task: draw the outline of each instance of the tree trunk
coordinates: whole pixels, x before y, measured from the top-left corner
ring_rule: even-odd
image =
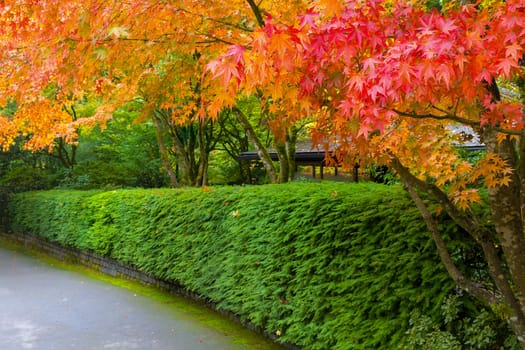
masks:
[[[292,181],[295,177],[296,171],[296,150],[297,138],[299,130],[294,124],[291,128],[287,136],[286,145],[286,151],[288,158],[288,164],[289,169],[288,176],[288,181]]]
[[[286,151],[286,145],[283,143],[275,143],[275,148],[278,156],[279,162],[279,182],[282,183],[286,183],[288,180],[290,170],[289,167],[289,160],[288,155]]]
[[[208,144],[205,136],[206,130],[205,131],[206,125],[202,120],[199,120],[198,128],[199,150],[198,173],[195,185],[198,186],[207,186],[207,175],[209,160],[209,153],[207,149]]]
[[[257,136],[251,124],[242,111],[237,108],[234,108],[233,111],[235,114],[237,119],[242,126],[245,130],[250,141],[255,148],[257,153],[263,164],[266,170],[268,176],[271,183],[276,183],[277,179],[275,167],[267,149],[260,141]]]
[[[178,182],[177,177],[169,161],[168,153],[164,144],[162,128],[159,121],[156,116],[152,116],[156,130],[156,134],[159,150],[160,155],[162,163],[169,177],[171,186],[174,187],[180,187]]]
[[[248,183],[248,184],[252,183],[252,174],[249,161],[245,160],[238,160],[237,163],[238,165],[240,178],[242,183]]]
[[[64,167],[69,169],[73,169],[76,164],[76,155],[78,147],[76,144],[69,142],[63,137],[58,137],[54,143],[54,147],[57,151],[57,155],[53,152],[51,156],[59,159],[61,163]],[[73,105],[69,110],[66,105],[63,105],[63,109],[72,117],[73,121],[77,121],[77,113]],[[74,141],[78,142],[78,138],[80,135],[80,129],[78,128],[75,130],[77,134]],[[70,146],[70,150],[68,150],[68,145]]]
[[[70,145],[70,151],[68,151],[68,145],[64,138],[60,137],[54,141],[54,146],[52,152],[50,156],[59,160],[63,167],[69,169],[73,169],[76,164],[76,154],[78,146],[74,145],[75,144]]]
[[[286,141],[283,143],[279,143],[278,141],[274,141],[277,153],[279,160],[280,167],[279,176],[280,183],[284,183],[293,180],[295,173],[295,164],[296,142],[297,136],[295,131],[294,133],[294,128],[292,128],[289,133],[286,137]]]
[[[460,288],[489,307],[499,309],[517,337],[523,349],[525,349],[525,320],[521,286],[525,279],[524,267],[522,261],[525,250],[525,245],[519,237],[523,235],[523,231],[515,231],[517,225],[515,212],[516,208],[508,207],[516,204],[516,189],[512,186],[500,186],[496,189],[490,189],[492,219],[496,227],[494,232],[478,222],[477,218],[472,218],[456,208],[447,195],[435,186],[417,178],[394,157],[391,163],[392,168],[397,172],[422,215],[435,243],[442,262],[452,278]],[[456,223],[466,230],[478,245],[482,248],[487,265],[497,293],[488,290],[481,285],[462,274],[453,261],[440,233],[438,227],[424,202],[419,196],[416,190],[428,193],[440,204]],[[501,244],[505,261],[501,260],[496,248],[497,244]],[[492,149],[491,142],[487,142],[487,149]],[[504,243],[509,239],[513,244]],[[509,269],[506,273],[505,265]]]
[[[509,279],[513,286],[516,305],[512,307],[514,314],[509,317],[509,321],[523,348],[525,349],[525,243],[524,222],[525,216],[524,205],[522,201],[525,188],[519,172],[525,165],[525,159],[516,154],[515,144],[509,140],[497,141],[498,132],[490,127],[485,127],[482,133],[482,137],[488,152],[496,154],[506,161],[507,165],[516,170],[510,176],[512,181],[506,186],[500,185],[488,189],[492,218],[508,269]],[[525,140],[523,135],[521,145]]]
[[[179,169],[180,175],[181,183],[186,186],[194,186],[194,181],[195,177],[191,174],[193,173],[192,167],[191,154],[192,150],[190,145],[188,150],[186,149],[184,144],[177,132],[175,131],[172,135],[172,140],[174,147],[175,151],[175,155]]]

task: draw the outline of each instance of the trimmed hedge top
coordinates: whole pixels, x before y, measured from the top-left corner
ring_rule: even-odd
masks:
[[[411,312],[416,309],[437,318],[444,298],[455,287],[439,262],[434,246],[418,213],[401,188],[374,184],[313,183],[292,183],[283,185],[189,189],[94,191],[63,191],[29,192],[16,195],[10,203],[12,229],[16,232],[32,232],[55,242],[108,255],[124,263],[133,265],[154,276],[180,283],[189,289],[206,297],[220,308],[234,313],[273,334],[280,334],[280,339],[308,349],[395,349],[406,335]],[[458,229],[453,224],[442,226],[451,233]]]

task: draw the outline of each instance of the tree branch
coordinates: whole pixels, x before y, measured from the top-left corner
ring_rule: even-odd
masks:
[[[494,234],[490,231],[479,226],[476,218],[469,220],[455,206],[440,189],[419,179],[410,173],[408,169],[403,166],[397,157],[393,156],[392,167],[397,171],[414,202],[420,211],[435,242],[442,261],[453,279],[460,287],[479,299],[489,304],[494,303],[507,305],[511,309],[513,314],[521,320],[524,316],[509,281],[508,274],[504,271],[502,262],[495,247]],[[419,189],[432,195],[442,204],[451,218],[468,232],[482,248],[489,270],[490,275],[500,295],[496,295],[488,292],[483,286],[467,279],[459,271],[451,259],[450,255],[437,226],[428,209],[415,189]]]
[[[443,207],[450,217],[461,227],[466,231],[479,243],[479,234],[482,230],[477,223],[477,219],[471,219],[465,216],[454,204],[443,191],[436,186],[419,179],[415,176],[400,162],[398,158],[391,154],[391,166],[398,174],[404,182],[409,182],[412,186],[418,190],[432,195]]]
[[[459,287],[488,305],[500,304],[499,299],[497,295],[490,292],[482,285],[474,282],[469,279],[458,269],[449,253],[448,249],[440,233],[437,225],[428,209],[421,198],[417,193],[410,182],[401,177],[410,196],[418,208],[428,228],[436,246],[440,257],[447,271],[451,277]]]
[[[254,0],[246,0],[248,3],[251,9],[257,20],[259,26],[262,27],[265,25],[265,22],[262,16],[262,14],[260,8],[258,4],[256,4]]]
[[[445,120],[449,120],[473,126],[479,126],[479,123],[471,120],[454,115],[448,113],[444,115],[437,115],[429,113],[425,114],[421,114],[405,112],[395,109],[392,110],[400,116],[408,117],[416,119],[426,119]]]
[[[248,138],[255,148],[258,155],[264,166],[267,171],[269,179],[273,183],[275,183],[277,179],[276,176],[276,171],[270,156],[266,147],[265,147],[257,136],[253,128],[245,114],[238,107],[234,107],[232,111],[236,117],[237,120],[242,126],[245,130]]]
[[[193,12],[187,9],[178,9],[181,11],[200,18],[203,20],[207,21],[216,22],[216,23],[230,27],[239,29],[248,32],[253,32],[253,30],[245,26],[237,24],[234,24],[220,19],[216,19],[205,15]]]
[[[434,106],[432,107],[436,109],[447,114],[443,115],[437,115],[429,113],[425,114],[421,114],[405,112],[395,109],[392,110],[400,116],[407,117],[417,119],[427,119],[444,120],[448,120],[457,122],[474,127],[479,128],[480,124],[477,122],[451,114]],[[503,134],[521,136],[521,131],[517,130],[513,130],[496,127],[491,128]]]

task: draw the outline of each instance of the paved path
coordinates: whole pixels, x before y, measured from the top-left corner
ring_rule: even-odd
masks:
[[[220,350],[241,349],[276,349],[262,340],[247,340],[231,334],[227,335],[204,325],[197,320],[193,320],[183,311],[178,311],[162,302],[139,295],[128,289],[118,287],[77,272],[55,268],[34,258],[0,247],[0,350],[22,350],[26,349],[47,350],[96,350],[100,349],[181,350],[206,349]],[[245,340],[253,344],[246,345]]]

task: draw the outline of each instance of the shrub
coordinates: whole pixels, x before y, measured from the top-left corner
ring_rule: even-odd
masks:
[[[400,187],[373,184],[309,183],[292,183],[284,185],[188,189],[124,190],[101,192],[64,191],[30,192],[16,195],[11,203],[14,231],[36,233],[52,241],[108,255],[124,263],[133,265],[154,276],[183,284],[187,288],[204,296],[222,309],[232,312],[273,334],[280,334],[280,340],[308,349],[394,349],[405,345],[428,344],[426,335],[447,326],[443,318],[442,306],[455,287],[442,266],[419,214]],[[442,333],[434,333],[442,346],[457,345],[457,340],[444,328]],[[450,239],[462,235],[457,226],[443,219],[441,224]],[[495,334],[491,342],[503,341]]]

